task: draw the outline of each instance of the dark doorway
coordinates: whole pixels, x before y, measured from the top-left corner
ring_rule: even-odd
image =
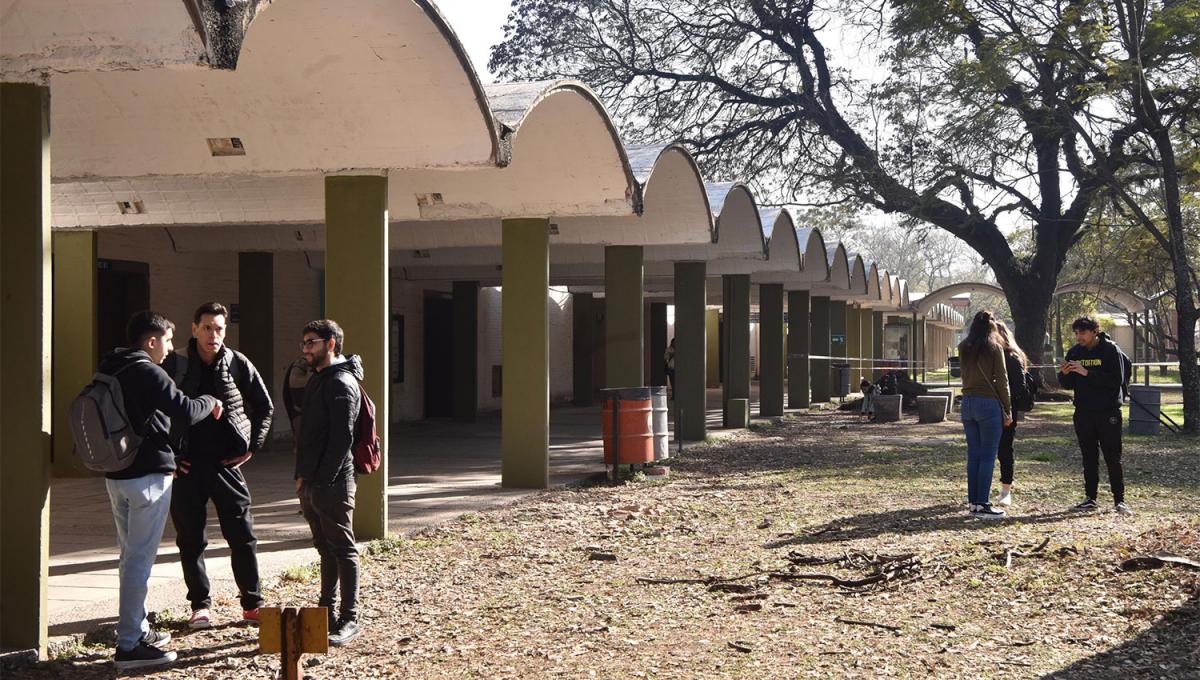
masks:
[[[133,314],[150,308],[150,285],[148,264],[143,262],[99,259],[97,263],[98,271],[97,287],[99,359],[117,347],[126,347],[128,343],[125,333],[127,322]]]
[[[453,327],[453,300],[448,294],[438,292],[426,291],[424,303],[424,394],[426,418],[453,417],[453,379],[452,375]]]

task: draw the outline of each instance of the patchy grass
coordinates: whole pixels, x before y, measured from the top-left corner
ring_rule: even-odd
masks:
[[[1004,522],[973,521],[963,510],[965,450],[960,424],[866,424],[844,413],[820,411],[688,450],[672,460],[672,476],[667,482],[551,491],[492,511],[477,513],[422,537],[372,542],[362,568],[362,640],[333,651],[310,673],[317,677],[495,678],[840,678],[889,677],[1200,678],[1200,574],[1178,568],[1124,572],[1117,567],[1128,557],[1163,550],[1200,558],[1200,467],[1196,463],[1196,440],[1167,436],[1125,439],[1128,496],[1137,514],[1127,518],[1108,510],[1081,515],[1065,511],[1081,496],[1081,474],[1068,413],[1039,407],[1018,429],[1015,504]],[[179,667],[151,675],[164,678],[271,677],[279,662],[255,655],[254,639],[243,631],[185,631],[178,636]],[[282,581],[265,594],[270,602],[303,603],[316,600],[314,583]],[[894,579],[860,587],[837,586],[863,577],[899,556],[912,560]],[[111,666],[84,658],[73,662],[70,678],[111,678]],[[617,561],[592,560],[596,553],[612,553]]]
[[[297,566],[286,569],[279,577],[282,582],[289,583],[308,583],[317,581],[320,576],[319,564],[313,562],[312,564]]]

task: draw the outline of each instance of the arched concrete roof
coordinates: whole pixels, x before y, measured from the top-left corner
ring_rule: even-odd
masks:
[[[765,208],[758,211],[767,236],[767,260],[764,266],[756,272],[752,272],[752,283],[766,283],[793,284],[798,282],[802,268],[800,249],[793,217],[789,210],[778,208]]]
[[[1055,296],[1070,293],[1086,293],[1097,297],[1106,302],[1122,308],[1128,313],[1133,314],[1145,312],[1149,307],[1150,302],[1135,293],[1113,285],[1106,285],[1084,282],[1077,282],[1059,285],[1055,291]]]
[[[827,255],[828,251],[822,234],[818,228],[805,227],[797,230],[797,238],[801,252],[802,280],[810,283],[826,281],[830,275],[830,261]]]
[[[32,3],[7,0],[0,4],[0,81],[45,83],[50,75],[83,71],[103,71],[190,67],[231,69],[236,66],[244,34],[255,17],[271,0],[253,0],[230,5],[218,0],[88,0],[38,0]]]
[[[486,166],[500,162],[498,131],[479,81],[456,36],[434,6],[424,0],[345,0],[335,3],[295,1],[273,3],[246,34],[236,71],[154,69],[52,75],[52,171],[55,179],[233,175],[338,171],[351,168]],[[214,156],[206,139],[239,137],[245,155]]]
[[[948,285],[927,294],[912,304],[912,309],[919,314],[925,315],[934,305],[942,303],[958,295],[965,293],[983,293],[1004,297],[1004,292],[996,285],[980,282],[965,282]]]
[[[826,260],[828,275],[823,282],[813,287],[814,292],[825,295],[845,295],[851,288],[851,267],[844,244],[840,242],[835,246],[826,248]]]
[[[847,257],[849,261],[850,285],[848,298],[860,300],[869,295],[866,261],[860,254],[854,253],[847,253]]]

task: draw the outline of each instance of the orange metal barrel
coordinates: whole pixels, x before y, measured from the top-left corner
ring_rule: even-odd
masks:
[[[654,461],[654,449],[653,411],[651,399],[605,399],[602,405],[602,428],[604,448],[604,461],[606,465],[613,463],[614,424],[618,430],[619,444],[619,464],[642,464]],[[613,411],[614,404],[618,405],[615,424]]]

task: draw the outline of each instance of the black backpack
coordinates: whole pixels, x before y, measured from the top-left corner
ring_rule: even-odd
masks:
[[[1023,369],[1020,378],[1012,384],[1013,390],[1011,400],[1014,411],[1020,411],[1027,412],[1032,411],[1039,387],[1037,381],[1031,373]]]

